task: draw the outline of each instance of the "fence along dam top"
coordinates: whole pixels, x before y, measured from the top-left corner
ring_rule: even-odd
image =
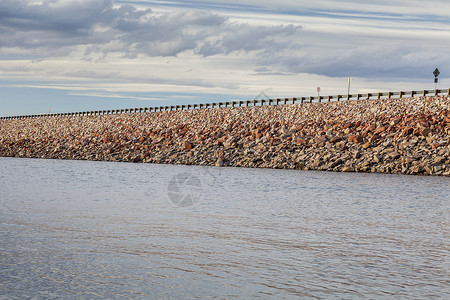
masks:
[[[80,116],[109,115],[127,113],[150,112],[197,109],[208,108],[233,107],[252,106],[273,105],[303,103],[307,102],[312,103],[314,102],[319,103],[323,101],[331,102],[332,101],[370,99],[385,99],[409,97],[433,95],[440,95],[445,94],[450,97],[450,89],[438,89],[434,90],[389,92],[368,93],[360,94],[352,94],[329,96],[316,96],[293,98],[280,98],[272,99],[250,100],[239,100],[227,102],[216,102],[200,104],[194,104],[178,105],[123,109],[109,110],[101,110],[77,112],[65,113],[55,113],[28,115],[16,116],[10,116],[0,117],[0,120],[28,119],[30,118],[49,117]]]

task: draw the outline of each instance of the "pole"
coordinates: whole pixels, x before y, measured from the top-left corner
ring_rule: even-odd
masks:
[[[349,99],[350,91],[351,81],[351,77],[349,77],[348,80],[348,88],[347,99]]]

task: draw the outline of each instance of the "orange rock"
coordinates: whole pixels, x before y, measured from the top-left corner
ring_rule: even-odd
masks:
[[[401,118],[397,118],[395,119],[390,122],[390,126],[393,126],[398,124],[401,120]]]
[[[348,137],[348,141],[354,143],[361,143],[363,142],[363,138],[359,135],[351,135]]]
[[[270,143],[273,145],[277,145],[281,143],[281,139],[277,138],[278,137],[274,137],[270,139]]]
[[[422,136],[428,136],[431,132],[432,134],[432,130],[428,128],[426,128],[422,130],[421,133]]]
[[[413,134],[414,130],[414,129],[410,127],[407,127],[403,130],[402,135],[404,136],[408,136],[412,134]]]
[[[314,142],[318,143],[318,144],[326,142],[328,140],[324,137],[322,136],[320,137],[316,137],[314,138]]]
[[[185,144],[185,150],[190,150],[194,147],[193,146],[190,142],[186,141]]]
[[[382,126],[383,127],[379,127],[372,132],[376,135],[377,134],[383,133],[386,129],[386,127]]]
[[[370,138],[369,142],[371,143],[380,139],[382,137],[379,135],[375,134]]]
[[[345,129],[344,132],[345,134],[349,134],[353,132],[352,128],[349,127]]]
[[[347,129],[348,128],[353,127],[353,124],[349,122],[349,123],[344,124],[343,129]]]
[[[368,130],[372,132],[376,129],[376,125],[374,124],[373,124],[369,126],[368,129]]]
[[[144,137],[140,137],[139,140],[140,143],[144,142],[145,138]]]
[[[412,133],[414,136],[418,136],[421,135],[421,130],[419,128],[415,128]]]
[[[343,139],[340,138],[342,137],[335,137],[331,138],[330,142],[333,144],[335,144]]]
[[[299,145],[306,145],[307,143],[308,142],[304,139],[300,138],[298,138],[296,142],[298,146]]]
[[[389,133],[393,133],[396,132],[396,127],[392,125],[390,126],[389,126],[387,130]]]

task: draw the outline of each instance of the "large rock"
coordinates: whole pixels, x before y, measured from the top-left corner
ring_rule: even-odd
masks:
[[[347,140],[350,142],[355,143],[361,143],[363,142],[363,138],[359,135],[350,135]]]

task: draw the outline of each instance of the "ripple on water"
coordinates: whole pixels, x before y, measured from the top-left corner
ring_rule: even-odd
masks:
[[[1,297],[18,299],[33,296],[39,298],[180,298],[199,297],[276,299],[298,297],[324,298],[385,297],[449,298],[449,221],[448,214],[450,187],[448,178],[366,174],[340,174],[336,173],[140,164],[0,158],[3,171],[0,175],[0,243]],[[168,187],[174,176],[189,172],[200,180],[201,192],[192,207],[177,207],[168,196]],[[179,192],[189,192],[189,186]]]

